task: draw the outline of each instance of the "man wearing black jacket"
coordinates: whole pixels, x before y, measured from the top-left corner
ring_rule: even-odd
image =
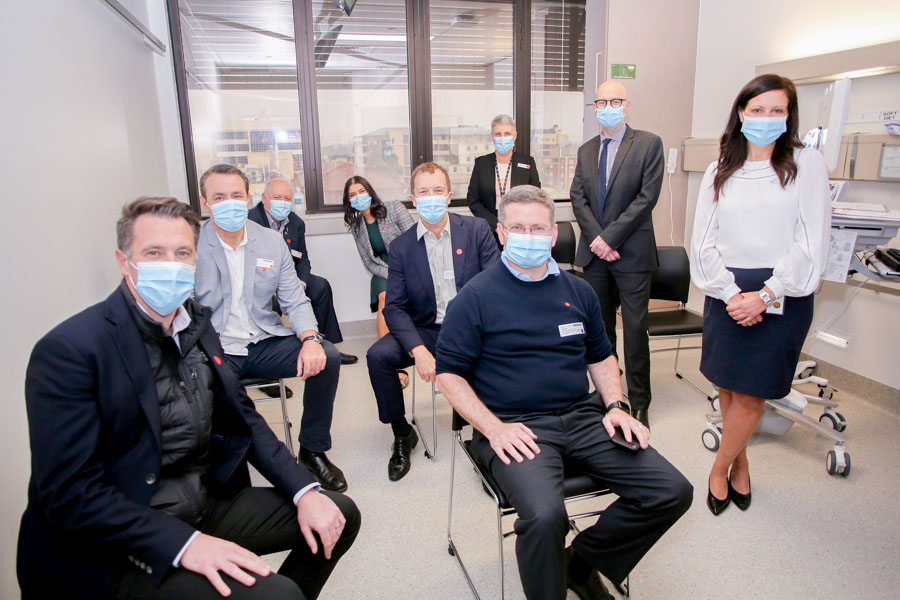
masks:
[[[60,324],[35,345],[27,371],[25,388],[32,456],[32,474],[19,537],[17,571],[24,598],[172,598],[211,599],[230,594],[232,598],[316,598],[336,563],[354,541],[360,523],[359,512],[350,498],[320,490],[314,476],[295,462],[258,413],[228,365],[210,320],[211,310],[190,301],[200,217],[176,199],[142,198],[125,207],[118,225],[117,261],[124,281],[108,298]],[[255,554],[292,550],[276,574]],[[252,463],[274,488],[251,488],[247,463]]]

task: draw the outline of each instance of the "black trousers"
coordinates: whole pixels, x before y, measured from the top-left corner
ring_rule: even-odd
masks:
[[[413,365],[415,360],[403,348],[394,336],[388,333],[369,348],[367,355],[367,362],[371,384],[378,404],[379,419],[383,423],[389,423],[406,415],[402,389],[396,371]],[[434,356],[437,338],[440,332],[440,326],[436,325],[429,327],[415,327],[426,347]],[[411,373],[411,377],[416,375]]]
[[[317,323],[319,332],[329,341],[335,344],[341,343],[343,339],[334,307],[332,289],[327,279],[314,274],[310,274],[306,283],[307,286],[305,292],[310,300]]]
[[[651,272],[622,272],[617,269],[614,262],[610,263],[595,256],[584,269],[584,278],[592,287],[598,295],[605,327],[613,352],[616,353],[616,309],[621,306],[624,339],[623,341],[625,373],[629,401],[633,409],[647,409],[651,401],[649,338],[647,332],[647,314],[649,309]]]
[[[311,452],[323,452],[331,449],[331,438],[330,429],[332,422],[334,401],[338,384],[340,368],[340,355],[336,347],[326,340],[322,344],[327,360],[325,368],[318,374],[305,381],[303,397],[303,410],[299,438],[300,445]],[[228,362],[240,378],[285,378],[296,377],[298,357],[302,343],[295,335],[271,337],[249,345],[247,356],[225,355]]]
[[[245,488],[234,497],[227,499],[212,499],[209,513],[198,528],[204,533],[231,541],[257,554],[291,550],[278,572],[265,577],[254,575],[256,583],[249,588],[221,572],[223,579],[232,592],[230,600],[266,600],[274,598],[289,600],[311,600],[316,598],[339,560],[354,542],[361,523],[359,511],[351,499],[341,494],[324,491],[337,505],[346,519],[345,527],[329,561],[324,558],[318,538],[319,550],[317,554],[312,554],[299,528],[296,506],[273,488]],[[205,576],[181,568],[173,569],[158,588],[138,567],[128,565],[111,591],[110,598],[134,600],[139,599],[169,600],[179,598],[194,600],[218,600],[222,598]]]
[[[604,414],[598,405],[589,401],[562,415],[535,415],[503,420],[523,423],[538,436],[536,441],[541,451],[533,460],[504,465],[492,449],[488,440],[477,431],[473,437],[472,448],[477,459],[488,468],[519,514],[514,526],[517,535],[516,552],[520,577],[527,598],[537,600],[563,600],[566,596],[566,562],[564,552],[565,538],[569,528],[563,494],[564,460],[576,462],[585,473],[619,496],[592,525],[576,536],[573,542],[575,552],[615,583],[621,582],[659,538],[686,512],[692,502],[693,488],[686,478],[653,448],[632,452],[613,444],[601,423]]]

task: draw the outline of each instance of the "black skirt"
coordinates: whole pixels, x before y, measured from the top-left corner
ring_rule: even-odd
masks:
[[[813,318],[813,294],[803,297],[785,297],[783,315],[762,313],[763,321],[748,328],[740,325],[728,314],[724,301],[709,297],[705,298],[701,362],[700,369],[704,376],[716,386],[739,393],[765,399],[780,399],[789,393],[799,357]],[[759,291],[772,273],[772,269],[728,269],[734,274],[736,283],[742,291]]]

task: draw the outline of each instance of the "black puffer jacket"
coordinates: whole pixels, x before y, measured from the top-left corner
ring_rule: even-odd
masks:
[[[208,467],[208,454],[212,423],[213,391],[215,376],[206,356],[197,345],[198,334],[211,317],[211,310],[190,300],[184,305],[192,322],[178,336],[179,344],[138,307],[130,293],[125,293],[133,311],[145,345],[154,377],[160,407],[162,468],[150,505],[191,524],[197,524],[205,515],[208,504],[208,495],[203,479]]]

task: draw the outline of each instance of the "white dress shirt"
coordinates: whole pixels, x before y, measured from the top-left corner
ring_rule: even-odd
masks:
[[[220,341],[226,354],[237,356],[248,356],[248,345],[271,336],[252,322],[249,302],[243,298],[245,265],[244,264],[245,248],[247,244],[247,234],[245,228],[243,238],[237,248],[233,248],[228,244],[219,238],[225,254],[231,281],[231,300],[224,327],[220,337]]]
[[[770,161],[752,162],[748,161],[725,181],[718,200],[714,202],[713,182],[716,172],[717,162],[710,163],[700,186],[690,250],[691,275],[693,283],[705,294],[726,302],[737,293],[757,290],[739,290],[732,274],[725,268],[773,268],[773,275],[765,283],[776,297],[788,296],[801,297],[811,294],[817,287],[825,265],[829,241],[830,217],[830,197],[828,187],[828,173],[821,155],[815,150],[805,148],[793,151],[797,167],[797,178],[783,189]]]
[[[436,324],[442,324],[449,301],[453,299],[457,292],[455,281],[449,218],[447,218],[446,224],[442,230],[440,239],[433,233],[427,229],[420,219],[417,228],[417,240],[424,237],[428,262],[433,281],[436,304]]]

